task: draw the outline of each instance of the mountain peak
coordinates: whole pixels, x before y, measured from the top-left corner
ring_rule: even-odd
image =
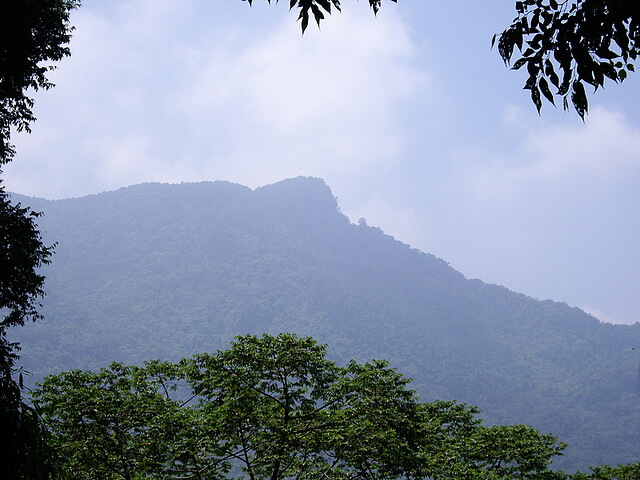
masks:
[[[540,302],[504,288],[469,280],[442,261],[393,239],[379,229],[351,224],[341,212],[329,187],[320,178],[298,177],[254,189],[227,182],[205,182],[185,184],[147,184],[77,199],[42,203],[38,208],[47,214],[38,220],[46,243],[59,243],[51,265],[46,266],[47,285],[43,313],[47,319],[19,330],[27,369],[39,375],[63,368],[101,368],[113,360],[136,363],[154,358],[173,359],[225,347],[235,335],[290,332],[329,343],[334,357],[362,361],[383,357],[414,379],[413,387],[426,399],[454,399],[480,406],[489,422],[531,424],[572,444],[563,460],[581,468],[594,463],[624,463],[636,459],[640,440],[640,405],[637,401],[637,357],[630,346],[640,344],[640,326],[604,326],[583,312],[555,302]]]

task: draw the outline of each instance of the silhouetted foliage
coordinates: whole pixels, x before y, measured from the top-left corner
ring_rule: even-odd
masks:
[[[7,340],[7,328],[24,325],[25,320],[41,318],[39,298],[43,296],[44,277],[37,270],[48,262],[54,248],[43,245],[35,220],[40,214],[18,204],[12,204],[4,188],[0,184],[0,446],[2,478],[43,480],[51,476],[51,465],[49,452],[44,443],[44,434],[36,412],[22,400],[22,373],[18,373],[18,382],[14,379],[19,343]],[[48,89],[54,85],[47,79],[47,72],[54,68],[51,64],[71,54],[67,46],[70,39],[69,11],[80,4],[75,0],[3,0],[0,4],[0,166],[10,161],[15,156],[15,148],[10,142],[12,129],[30,131],[30,125],[35,119],[32,109],[35,101],[28,94],[29,90]]]
[[[40,319],[38,298],[43,295],[42,286],[45,278],[36,270],[43,264],[49,263],[52,247],[46,247],[42,242],[35,220],[39,214],[10,202],[8,195],[0,185],[0,313],[3,317],[0,323],[0,453],[4,458],[1,464],[3,479],[48,479],[50,468],[48,453],[43,440],[43,433],[36,412],[22,401],[22,373],[17,383],[14,378],[19,343],[7,340],[6,334],[9,327],[23,325],[26,319]]]
[[[41,317],[37,310],[40,305],[38,299],[44,295],[43,287],[44,277],[38,270],[43,264],[48,264],[54,247],[47,247],[43,243],[35,221],[40,214],[18,204],[12,204],[8,195],[0,185],[0,311],[3,317],[0,321],[0,330],[4,330],[9,327],[23,325],[26,319],[37,319]]]
[[[290,9],[299,8],[299,14],[298,18],[301,22],[301,28],[303,33],[308,26],[311,13],[318,26],[320,26],[320,22],[325,18],[325,14],[331,14],[332,8],[341,11],[341,4],[340,0],[289,0]],[[382,0],[368,0],[374,14],[377,14],[382,4]],[[247,2],[251,5],[254,0],[242,0]],[[389,0],[395,3],[398,0]],[[272,0],[267,0],[270,4]],[[274,1],[278,4],[278,0]]]
[[[35,119],[32,110],[34,99],[27,95],[28,90],[49,89],[54,85],[47,79],[46,73],[54,68],[51,64],[71,54],[67,45],[70,41],[72,28],[69,23],[69,13],[81,3],[77,0],[3,0],[0,4],[0,166],[11,160],[15,154],[15,148],[10,144],[11,129],[30,131],[30,125]]]
[[[0,470],[2,478],[8,480],[48,480],[53,471],[52,462],[52,452],[45,440],[46,435],[36,411],[22,400],[22,376],[20,372],[18,383],[14,379],[14,364],[18,357],[15,353],[17,345],[7,341],[4,330],[0,329]]]
[[[528,74],[524,89],[530,90],[531,98],[538,111],[542,109],[542,97],[555,106],[555,98],[559,97],[565,110],[571,105],[582,119],[589,110],[585,84],[590,85],[596,90],[604,86],[606,79],[616,82],[623,81],[629,72],[634,70],[634,63],[640,51],[640,2],[633,0],[525,0],[516,2],[517,16],[510,27],[494,37],[492,44],[497,40],[498,50],[505,63],[510,64],[515,50],[519,50],[521,54],[513,64],[512,68],[517,70],[526,67]]]

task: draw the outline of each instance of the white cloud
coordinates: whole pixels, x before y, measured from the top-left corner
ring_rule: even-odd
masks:
[[[199,126],[199,137],[207,136],[204,127],[214,129],[226,164],[222,169],[226,174],[246,183],[263,183],[302,173],[325,176],[337,173],[359,173],[364,167],[396,157],[402,149],[402,133],[393,123],[411,94],[425,85],[426,77],[411,65],[413,47],[401,22],[390,15],[379,19],[345,12],[324,23],[322,33],[310,30],[300,39],[299,26],[287,19],[270,36],[241,44],[222,44],[198,55],[208,56],[208,60],[191,71],[192,81],[177,96],[177,103],[190,124]]]
[[[607,177],[623,175],[630,169],[640,167],[640,129],[628,123],[622,113],[604,108],[594,108],[584,125],[558,126],[547,128],[532,135],[521,148],[537,161],[521,173],[522,177],[536,177],[546,180],[553,180],[571,175],[582,174]]]
[[[123,0],[109,6],[87,5],[75,13],[76,34],[72,44],[73,56],[62,63],[54,79],[59,87],[38,97],[35,135],[17,138],[21,160],[7,169],[7,179],[23,191],[49,197],[83,194],[146,180],[185,180],[228,179],[255,186],[302,174],[323,176],[357,176],[373,165],[396,160],[403,151],[405,140],[400,123],[404,107],[417,92],[426,90],[429,80],[413,63],[414,47],[404,24],[390,8],[376,19],[367,8],[348,9],[324,21],[321,32],[311,27],[302,38],[294,16],[278,17],[274,26],[254,32],[243,23],[256,9],[242,9],[243,16],[229,23],[216,23],[216,11],[227,12],[228,7],[211,6],[210,18],[194,18],[196,7],[190,11],[172,0]],[[62,182],[39,181],[38,175],[51,179],[63,170]]]
[[[465,165],[470,166],[468,178],[479,198],[496,199],[505,199],[521,195],[531,189],[538,190],[543,186],[556,185],[583,181],[594,182],[614,182],[633,173],[640,173],[640,129],[628,121],[621,112],[596,106],[583,124],[571,121],[542,126],[538,123],[527,122],[517,109],[509,108],[505,115],[506,124],[515,130],[512,135],[523,135],[522,139],[514,152],[508,156],[500,151],[479,153],[466,151]],[[479,155],[485,155],[490,159],[477,162]]]

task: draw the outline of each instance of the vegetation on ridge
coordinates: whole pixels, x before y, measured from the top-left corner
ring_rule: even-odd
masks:
[[[23,346],[25,367],[39,380],[46,375],[72,369],[97,369],[114,361],[139,365],[153,357],[173,361],[198,353],[223,349],[236,335],[290,332],[331,345],[332,360],[342,363],[383,357],[414,380],[412,384],[423,400],[452,399],[480,407],[487,424],[528,424],[541,431],[552,432],[570,445],[556,463],[559,468],[574,470],[597,464],[636,462],[640,440],[640,403],[638,399],[638,351],[640,327],[603,324],[578,309],[550,301],[542,302],[478,280],[468,280],[439,259],[406,246],[373,227],[352,224],[340,212],[329,188],[320,179],[296,178],[254,190],[225,182],[172,185],[147,184],[77,199],[56,201],[28,200],[33,207],[48,212],[39,222],[48,242],[58,241],[56,263],[46,267],[48,295],[44,302],[45,321],[31,324],[14,333]]]

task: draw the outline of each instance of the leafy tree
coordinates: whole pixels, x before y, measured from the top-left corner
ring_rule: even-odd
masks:
[[[37,413],[23,402],[21,375],[18,383],[13,378],[19,345],[6,339],[6,328],[24,324],[26,319],[40,319],[38,298],[42,296],[44,277],[37,271],[41,265],[49,263],[53,248],[44,246],[35,222],[38,213],[11,203],[4,187],[0,184],[0,450],[4,456],[2,464],[3,478],[47,478],[52,472]],[[35,120],[32,110],[35,101],[26,94],[28,90],[48,89],[53,86],[45,74],[54,67],[49,64],[71,54],[67,46],[70,38],[69,12],[80,4],[75,0],[5,0],[0,3],[0,167],[15,156],[14,146],[10,143],[11,129],[30,131],[30,123]]]
[[[10,141],[11,129],[30,131],[30,125],[35,119],[32,110],[35,101],[27,95],[27,90],[50,89],[53,85],[47,78],[46,73],[54,68],[50,63],[58,61],[71,54],[68,46],[71,36],[72,28],[69,23],[69,12],[80,5],[79,0],[3,0],[0,4],[0,166],[11,160],[16,152]]]
[[[552,472],[547,469],[554,456],[561,455],[566,445],[557,442],[557,438],[550,434],[542,435],[530,426],[522,425],[496,426],[489,427],[479,426],[473,433],[467,443],[468,459],[477,470],[489,473],[497,478],[540,479],[561,479],[566,476],[561,472]]]
[[[526,66],[528,76],[524,88],[530,91],[532,101],[540,113],[543,97],[555,106],[555,98],[560,97],[565,111],[570,103],[582,119],[589,110],[585,84],[591,85],[596,90],[604,85],[606,79],[616,82],[623,81],[629,72],[634,70],[634,62],[640,52],[640,3],[634,0],[524,0],[515,2],[517,15],[510,27],[494,38],[498,45],[498,50],[505,63],[510,64],[516,48],[521,52],[512,68],[516,70]]]
[[[10,480],[16,479],[43,480],[48,479],[52,473],[51,454],[45,440],[45,432],[35,410],[24,402],[22,398],[22,384],[13,380],[14,364],[17,356],[14,350],[15,346],[7,341],[5,331],[0,328],[0,459],[2,478]]]
[[[427,427],[425,447],[423,454],[423,471],[428,478],[453,480],[482,478],[497,479],[538,479],[561,480],[566,478],[566,473],[559,471],[553,471],[549,468],[554,458],[562,454],[567,445],[559,442],[555,436],[541,434],[531,427],[524,425],[496,426],[489,427],[483,426],[477,416],[479,412],[477,408],[454,402],[437,401],[420,405],[424,410],[424,423]]]
[[[606,465],[591,468],[589,473],[585,473],[579,472],[570,476],[571,480],[637,480],[640,476],[640,462],[626,465],[618,465],[617,467],[613,467]]]
[[[12,204],[4,188],[0,185],[0,315],[0,399],[0,452],[7,457],[2,463],[3,474],[8,478],[46,478],[50,471],[44,441],[41,436],[41,428],[35,411],[23,402],[21,393],[22,385],[21,373],[17,383],[13,377],[19,344],[8,341],[6,334],[9,327],[23,324],[27,318],[35,319],[40,317],[37,311],[39,297],[43,295],[42,286],[45,278],[36,270],[42,265],[48,263],[53,248],[43,245],[35,220],[40,215],[27,208]]]
[[[48,428],[53,432],[52,443],[58,457],[58,474],[60,478],[79,479],[121,479],[132,480],[141,474],[158,476],[167,475],[188,478],[215,478],[211,471],[195,461],[194,449],[201,449],[209,440],[198,435],[196,412],[185,407],[191,399],[181,399],[178,390],[181,374],[177,365],[151,361],[142,368],[113,363],[109,368],[95,372],[75,370],[47,378],[35,396],[48,422]]]
[[[548,470],[551,459],[565,448],[549,435],[541,435],[528,426],[481,427],[475,408],[451,402],[418,403],[413,392],[407,389],[408,380],[381,361],[340,367],[326,359],[326,347],[310,339],[284,334],[239,337],[229,350],[199,355],[174,364],[151,362],[142,367],[125,367],[118,363],[97,373],[74,371],[47,378],[34,395],[51,431],[52,444],[60,454],[59,474],[62,479],[131,479],[152,476],[168,478],[216,478],[239,475],[238,469],[250,479],[352,479],[493,478],[562,479],[564,474]]]
[[[41,317],[37,310],[40,305],[37,299],[44,295],[43,287],[44,277],[38,270],[42,265],[50,263],[50,257],[54,249],[43,244],[36,222],[40,214],[18,204],[12,204],[8,195],[0,184],[0,310],[3,316],[0,322],[0,330],[4,331],[9,327],[23,325],[26,319],[37,319]]]
[[[413,393],[405,388],[408,381],[380,361],[362,365],[352,362],[342,369],[325,358],[325,347],[311,339],[285,334],[277,337],[266,335],[261,338],[250,336],[241,337],[229,350],[213,355],[199,355],[194,358],[190,375],[196,394],[204,399],[203,412],[210,422],[211,434],[223,432],[226,456],[240,462],[249,478],[267,478],[276,479],[296,476],[303,478],[326,476],[332,478],[356,475],[361,478],[391,478],[407,474],[414,468],[412,454],[421,440],[413,426],[418,425],[419,410]]]

